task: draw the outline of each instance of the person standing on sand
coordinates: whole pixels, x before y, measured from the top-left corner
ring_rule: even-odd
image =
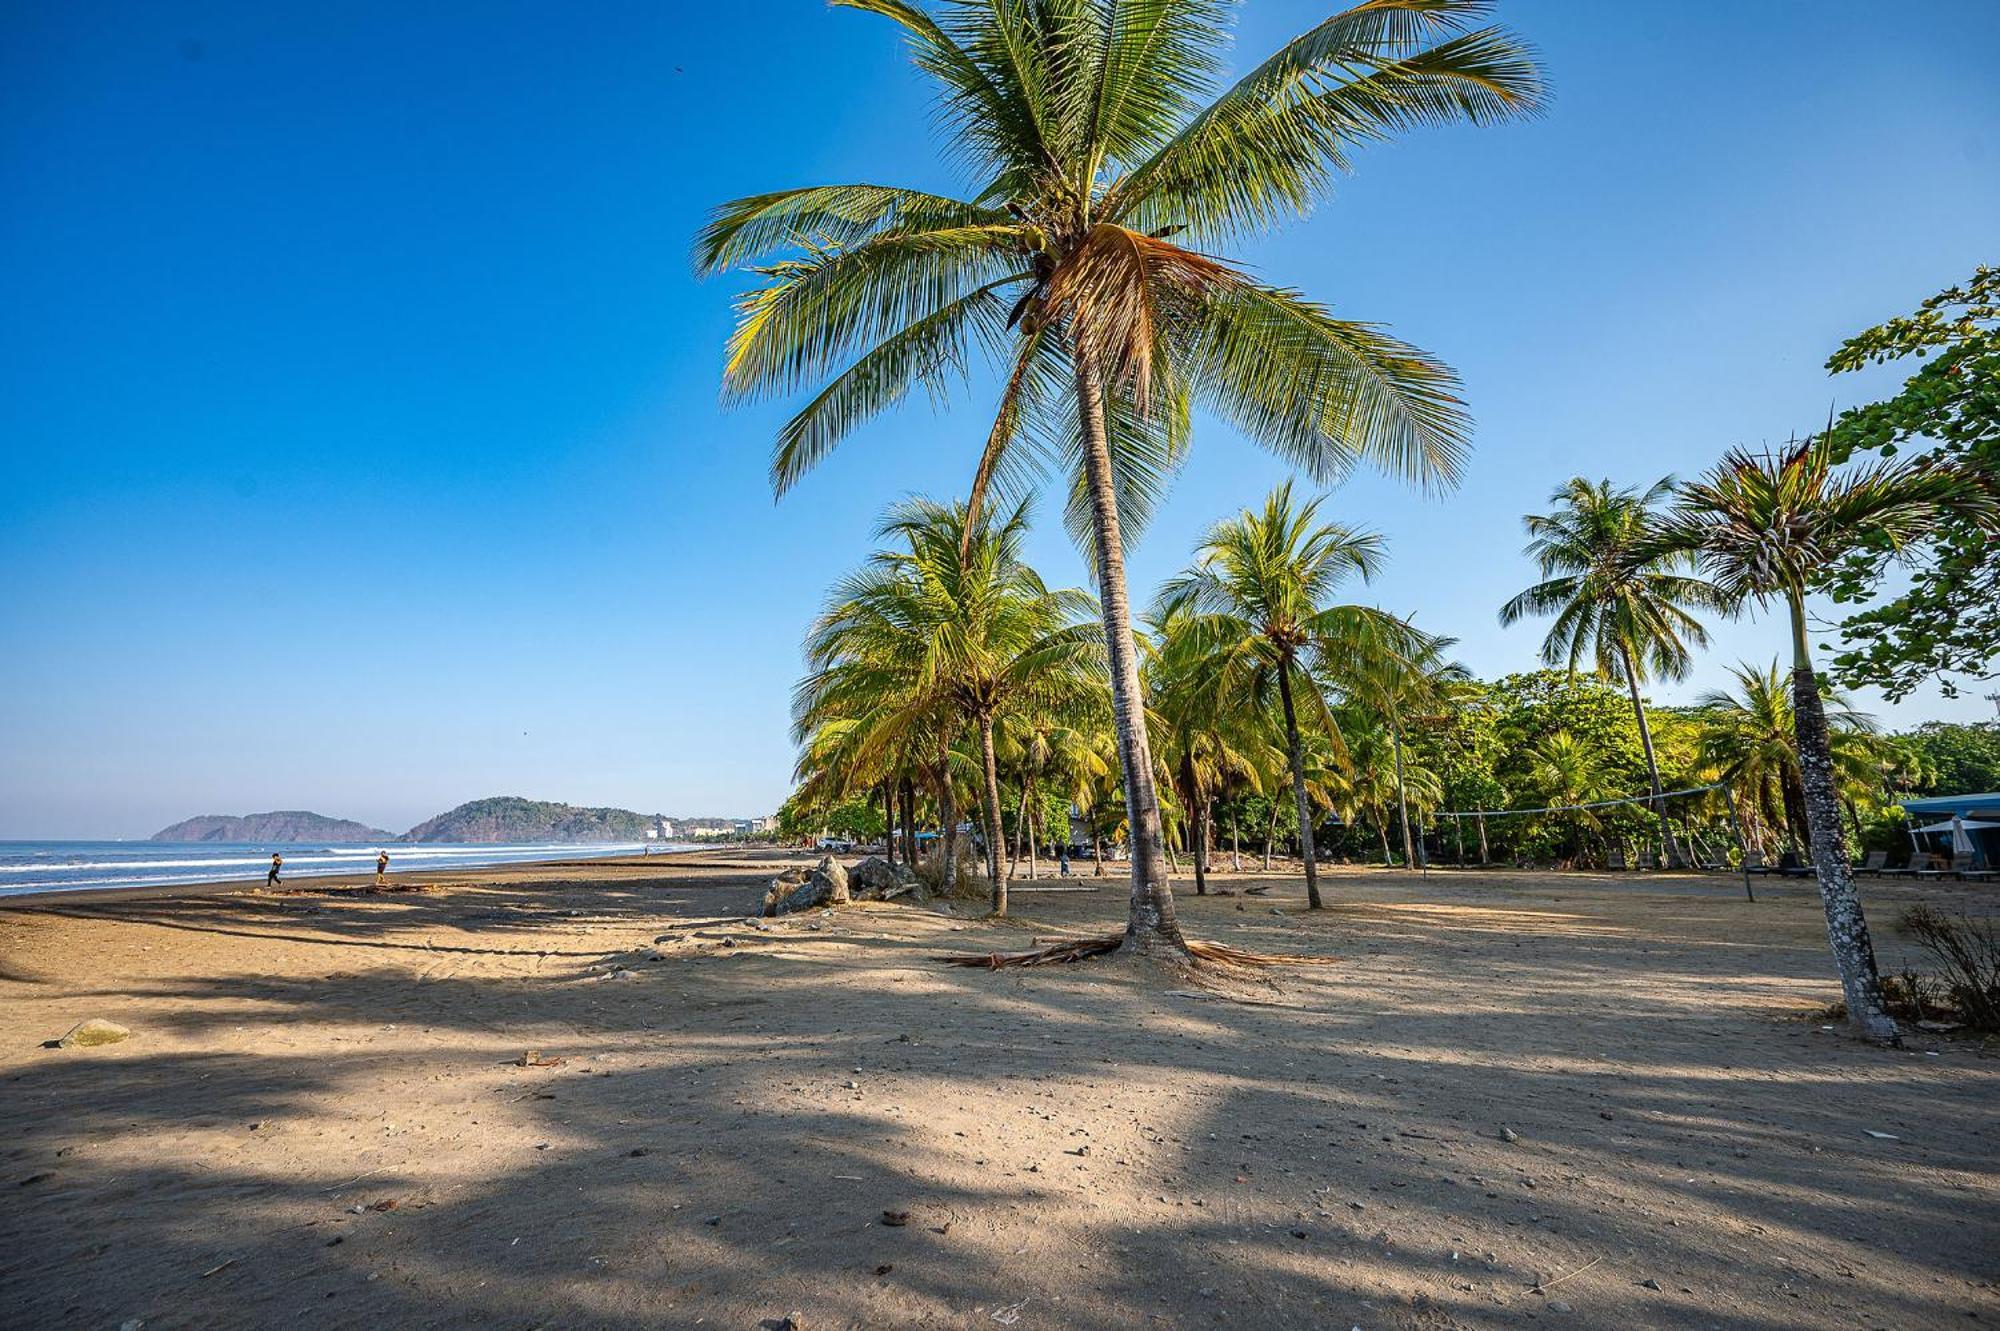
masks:
[[[376,866],[375,887],[386,887],[386,875],[390,859],[385,849],[378,853]]]
[[[274,852],[271,858],[271,864],[267,877],[267,887],[279,885],[281,881],[280,872],[282,865],[282,855]]]

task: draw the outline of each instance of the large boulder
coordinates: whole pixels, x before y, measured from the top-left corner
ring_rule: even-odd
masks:
[[[881,900],[893,895],[900,895],[916,881],[915,874],[902,864],[891,862],[880,856],[868,856],[847,872],[852,893],[859,898]]]
[[[827,883],[829,904],[841,905],[850,902],[850,876],[844,866],[831,856],[825,856],[813,870],[813,880],[823,879]]]
[[[810,870],[799,868],[789,870],[772,880],[763,904],[763,916],[775,916],[823,906],[847,904],[851,900],[849,874],[839,862],[828,856]]]

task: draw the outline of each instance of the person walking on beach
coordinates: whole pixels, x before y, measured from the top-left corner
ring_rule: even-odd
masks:
[[[386,850],[379,851],[376,867],[375,887],[386,887],[386,874],[390,859]]]
[[[282,856],[278,853],[274,853],[271,858],[271,864],[267,877],[267,887],[279,885],[281,881],[280,872],[282,865]]]
[[[1069,847],[1067,842],[1058,843],[1059,876],[1065,878],[1070,877]]]

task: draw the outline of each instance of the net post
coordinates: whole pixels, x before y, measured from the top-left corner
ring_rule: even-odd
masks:
[[[1754,903],[1755,899],[1747,858],[1747,844],[1745,840],[1733,792],[1726,783],[1719,783],[1711,789],[1720,789],[1725,797],[1732,826],[1738,846],[1744,884],[1747,899]]]

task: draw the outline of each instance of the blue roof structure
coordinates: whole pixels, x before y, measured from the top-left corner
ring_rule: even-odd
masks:
[[[1903,808],[1912,815],[1972,816],[1979,815],[2000,818],[2000,792],[1984,793],[1903,801]]]

